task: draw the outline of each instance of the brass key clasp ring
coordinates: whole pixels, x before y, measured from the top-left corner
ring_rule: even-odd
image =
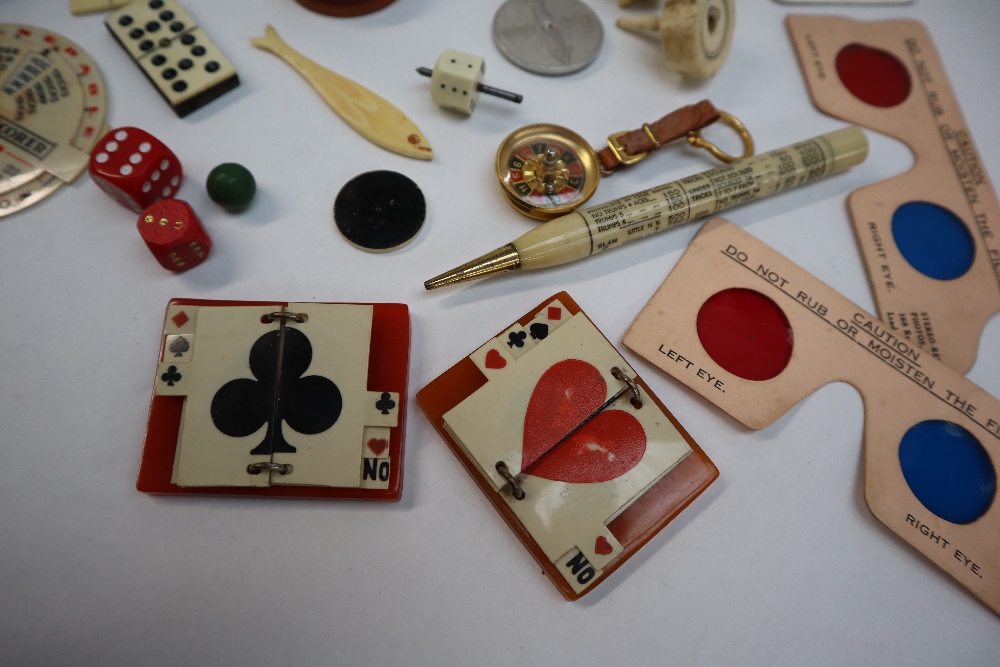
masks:
[[[719,120],[734,129],[740,137],[744,146],[744,153],[740,156],[734,156],[727,154],[711,142],[703,138],[700,131],[690,131],[687,136],[688,141],[694,148],[703,148],[724,163],[729,163],[752,156],[755,150],[753,139],[743,123],[729,113],[719,110]]]

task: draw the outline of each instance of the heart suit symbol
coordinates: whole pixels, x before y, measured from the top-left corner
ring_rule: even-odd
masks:
[[[505,367],[507,363],[505,359],[500,354],[496,349],[490,349],[485,356],[485,367],[492,369],[501,369]]]
[[[613,552],[613,548],[609,541],[602,535],[595,540],[594,553],[601,555],[608,555]]]
[[[376,456],[380,456],[385,449],[387,448],[389,444],[387,440],[383,438],[372,438],[367,443],[368,447]]]
[[[646,446],[646,434],[637,419],[626,411],[606,409],[596,415],[557,447],[552,449],[556,443],[602,405],[607,397],[607,385],[600,373],[592,364],[576,359],[568,359],[554,364],[541,376],[530,397],[524,423],[521,470],[548,480],[578,483],[604,482],[619,477],[633,468],[642,459]]]

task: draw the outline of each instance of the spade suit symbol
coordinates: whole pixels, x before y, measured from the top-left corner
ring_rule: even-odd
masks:
[[[184,353],[190,349],[190,343],[182,336],[175,339],[169,346],[168,350],[176,357],[182,357]]]

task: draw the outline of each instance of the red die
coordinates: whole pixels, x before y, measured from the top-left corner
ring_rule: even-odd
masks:
[[[181,200],[167,199],[151,204],[142,214],[137,223],[138,230],[149,249],[160,264],[166,269],[177,272],[181,272],[197,266],[205,260],[212,246],[211,240],[195,213],[188,203]]]
[[[152,203],[172,196],[178,191],[182,177],[181,164],[171,150],[149,133],[134,127],[123,127],[112,130],[99,140],[92,151],[88,168],[90,174],[96,184],[119,203],[137,212],[141,212]]]

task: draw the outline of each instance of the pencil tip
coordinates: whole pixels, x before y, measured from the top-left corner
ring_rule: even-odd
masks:
[[[511,243],[487,253],[451,270],[434,277],[424,282],[425,289],[430,290],[450,285],[482,278],[497,273],[519,269],[521,264],[519,255],[515,246]]]

